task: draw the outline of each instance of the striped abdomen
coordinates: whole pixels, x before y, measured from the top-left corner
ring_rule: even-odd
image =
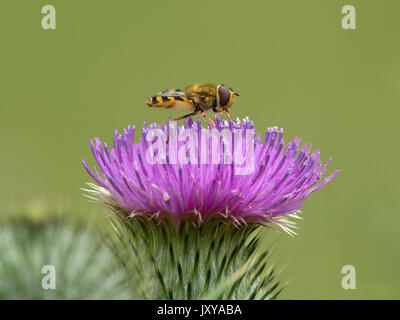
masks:
[[[194,106],[193,101],[189,98],[185,92],[179,89],[172,89],[165,91],[153,96],[147,100],[147,105],[150,107],[169,108],[187,110],[193,110]]]

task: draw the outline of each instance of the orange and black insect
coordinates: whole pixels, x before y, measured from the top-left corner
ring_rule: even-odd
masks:
[[[199,113],[215,128],[213,121],[208,117],[206,112],[211,109],[216,113],[225,113],[228,118],[234,121],[229,114],[229,109],[234,102],[234,96],[239,96],[239,93],[233,92],[233,90],[221,84],[196,84],[188,87],[183,90],[179,89],[170,89],[157,94],[148,99],[147,104],[150,107],[173,109],[187,110],[192,112],[183,116],[179,117],[173,120],[178,120],[193,116]]]

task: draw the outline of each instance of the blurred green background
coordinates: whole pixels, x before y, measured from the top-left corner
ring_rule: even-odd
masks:
[[[80,189],[90,179],[81,166],[81,157],[93,163],[88,139],[97,136],[111,143],[113,131],[131,124],[140,126],[143,120],[160,122],[183,113],[179,111],[149,109],[145,104],[147,97],[161,90],[201,82],[225,83],[241,93],[232,109],[233,116],[253,118],[258,131],[264,133],[268,126],[284,127],[287,141],[297,135],[321,150],[323,160],[333,157],[328,173],[339,167],[343,171],[333,182],[306,201],[298,237],[279,235],[280,243],[276,254],[278,262],[290,264],[287,274],[290,283],[280,298],[295,299],[400,299],[399,199],[398,132],[400,92],[400,43],[398,39],[400,2],[396,0],[378,1],[320,1],[152,1],[2,0],[0,6],[0,199],[5,216],[19,207],[34,206],[41,201],[54,205],[61,202],[69,207],[68,211],[84,220],[104,219],[104,212],[83,198]],[[341,7],[346,4],[355,5],[357,15],[357,30],[344,30],[341,26]],[[41,26],[41,9],[46,3],[56,7],[57,30],[44,31]],[[341,267],[354,264],[357,272],[357,290],[341,289]]]

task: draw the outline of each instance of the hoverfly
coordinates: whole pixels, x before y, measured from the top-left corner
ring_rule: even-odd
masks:
[[[149,98],[146,104],[150,107],[173,109],[187,110],[192,112],[183,116],[179,117],[173,120],[180,120],[195,115],[199,113],[215,128],[213,121],[208,117],[206,112],[211,109],[216,113],[224,113],[232,121],[236,122],[230,115],[228,110],[234,102],[234,96],[239,96],[239,93],[235,92],[231,89],[222,84],[215,84],[208,83],[204,84],[197,84],[189,86],[183,90],[179,89],[170,89],[159,93]]]

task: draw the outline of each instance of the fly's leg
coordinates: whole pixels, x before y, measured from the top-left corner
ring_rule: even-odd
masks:
[[[205,119],[206,120],[210,123],[213,128],[215,129],[215,126],[212,120],[209,118],[204,110],[204,108],[202,108],[200,104],[196,103],[195,104],[195,111],[189,114],[179,117],[173,120],[175,121],[187,118],[188,117],[193,116],[200,112],[201,112],[201,114]]]
[[[235,123],[237,123],[237,120],[233,119],[230,115],[228,111],[225,109],[222,109],[218,110],[214,110],[215,113],[221,113],[221,112],[225,113],[226,116]]]
[[[197,111],[195,111],[191,113],[174,119],[172,120],[175,121],[181,120],[195,115],[199,112]],[[168,144],[169,140],[169,132],[168,130],[168,134],[166,143]]]
[[[188,117],[193,116],[197,114],[197,111],[193,112],[189,114],[179,117],[173,120],[176,121],[187,118]]]
[[[207,116],[206,112],[202,111],[201,114],[211,125],[215,130],[215,126],[212,120]]]

